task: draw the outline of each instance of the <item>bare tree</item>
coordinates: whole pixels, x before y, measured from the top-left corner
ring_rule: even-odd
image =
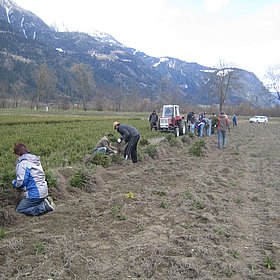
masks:
[[[6,108],[6,106],[8,95],[9,86],[7,80],[1,80],[0,83],[0,104],[1,108]]]
[[[96,107],[96,108],[98,111],[102,111],[104,110],[105,104],[106,98],[105,100],[104,94],[102,94],[101,90],[96,90],[96,94],[94,99]]]
[[[20,95],[21,95],[20,93],[23,89],[24,88],[24,84],[19,80],[15,82],[11,90],[12,92],[13,100],[13,104],[14,108],[18,108],[18,107],[20,103]]]
[[[278,65],[275,65],[268,67],[265,77],[269,79],[270,83],[269,88],[273,90],[275,92],[277,100],[279,100],[280,102],[280,64],[276,64]]]
[[[35,77],[37,86],[32,103],[32,108],[35,102],[36,108],[40,108],[39,107],[40,102],[44,99],[48,102],[53,93],[56,86],[56,79],[53,73],[48,67],[46,63],[44,63],[40,65],[38,69],[35,73]]]
[[[71,68],[71,70],[75,77],[74,79],[74,83],[79,93],[81,94],[83,106],[83,110],[87,110],[87,104],[91,95],[93,95],[93,89],[95,85],[92,68],[88,65],[82,64],[74,64]]]
[[[217,65],[217,69],[213,72],[212,76],[212,80],[210,86],[210,94],[218,98],[219,108],[220,112],[223,111],[224,106],[227,99],[229,95],[230,89],[233,85],[234,69],[235,65],[227,63],[222,60],[220,60]]]

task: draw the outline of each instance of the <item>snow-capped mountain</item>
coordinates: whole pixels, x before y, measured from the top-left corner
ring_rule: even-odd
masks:
[[[46,62],[48,66],[54,73],[57,79],[59,96],[66,95],[73,99],[79,98],[79,93],[72,90],[70,68],[75,63],[89,65],[93,69],[96,88],[104,97],[111,99],[124,98],[136,93],[139,98],[147,98],[152,101],[159,99],[163,102],[175,102],[206,104],[217,102],[206,92],[213,82],[215,69],[195,63],[190,63],[177,59],[169,57],[160,58],[148,56],[142,52],[125,46],[108,34],[102,32],[94,31],[88,33],[72,32],[59,32],[46,24],[38,17],[32,13],[23,9],[10,0],[0,0],[0,70],[9,80],[10,85],[20,80],[25,87],[27,92],[32,92],[34,88],[34,81],[30,80],[31,74],[42,63]],[[236,72],[236,81],[239,85],[234,88],[230,95],[229,102],[236,104],[243,102],[255,103],[259,106],[269,106],[268,91],[254,74],[241,69],[233,68],[229,70]]]

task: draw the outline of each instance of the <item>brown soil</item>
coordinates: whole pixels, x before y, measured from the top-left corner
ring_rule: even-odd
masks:
[[[279,190],[280,122],[271,122],[267,125],[244,122],[230,132],[228,147],[222,150],[217,149],[216,135],[206,139],[206,149],[203,157],[192,156],[188,151],[191,143],[183,143],[177,139],[179,144],[174,147],[165,142],[158,143],[158,158],[152,159],[147,157],[139,164],[128,163],[121,165],[114,164],[107,168],[97,167],[92,177],[91,191],[85,191],[69,186],[69,176],[73,173],[70,167],[59,172],[59,188],[50,191],[56,203],[55,212],[37,217],[28,217],[15,213],[13,206],[7,206],[2,214],[2,225],[4,220],[9,221],[4,227],[8,234],[0,242],[0,279],[121,279],[172,279],[176,280],[195,279],[254,279],[263,280],[280,279],[280,237]],[[124,196],[130,192],[135,195],[135,199]]]

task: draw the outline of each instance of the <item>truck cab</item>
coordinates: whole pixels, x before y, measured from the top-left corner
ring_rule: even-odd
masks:
[[[158,131],[161,131],[170,132],[174,133],[176,137],[180,135],[184,135],[186,132],[186,124],[185,117],[180,115],[179,109],[179,105],[163,105],[162,115],[159,119],[159,124]]]

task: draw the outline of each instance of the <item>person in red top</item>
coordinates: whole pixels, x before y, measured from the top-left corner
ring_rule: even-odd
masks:
[[[229,133],[230,131],[229,124],[229,120],[227,115],[223,114],[225,113],[223,112],[222,111],[218,117],[217,129],[218,133],[218,147],[219,149],[224,148],[226,147],[227,141],[226,134],[228,129]]]

